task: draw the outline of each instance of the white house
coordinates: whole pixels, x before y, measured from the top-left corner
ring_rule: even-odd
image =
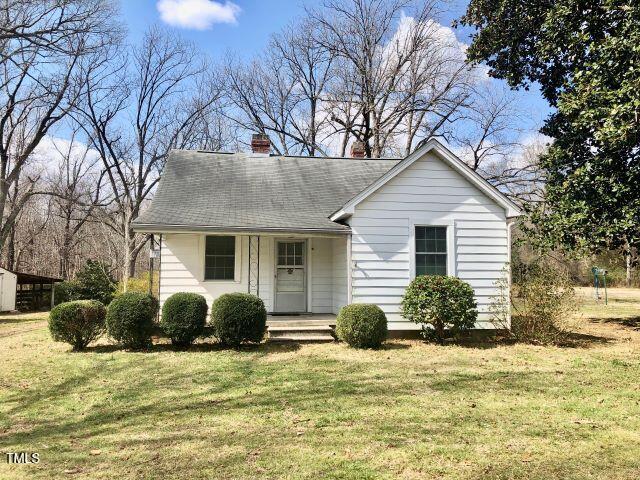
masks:
[[[420,327],[404,320],[399,313],[402,295],[410,280],[420,274],[445,274],[460,277],[474,288],[480,313],[477,328],[491,328],[488,310],[497,293],[495,282],[507,272],[510,256],[510,221],[521,213],[517,206],[433,138],[404,159],[391,159],[296,157],[270,155],[268,137],[255,135],[252,142],[254,154],[232,154],[197,151],[172,151],[151,205],[134,222],[135,231],[161,235],[160,302],[176,292],[187,291],[203,294],[209,303],[225,292],[250,292],[262,297],[269,313],[335,314],[347,303],[375,303],[386,312],[390,330],[414,330]]]

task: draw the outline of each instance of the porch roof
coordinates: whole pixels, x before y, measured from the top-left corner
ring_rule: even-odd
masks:
[[[335,211],[397,164],[398,160],[273,156],[176,150],[171,152],[152,203],[133,223],[135,230],[151,232],[201,230],[318,233],[348,233],[350,227],[327,218]]]

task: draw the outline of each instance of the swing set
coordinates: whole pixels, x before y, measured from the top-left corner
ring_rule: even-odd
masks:
[[[608,303],[607,287],[606,280],[607,270],[593,266],[592,271],[594,278],[594,297],[597,302],[602,298],[600,292],[603,288],[604,292],[604,297],[605,305],[609,304]]]

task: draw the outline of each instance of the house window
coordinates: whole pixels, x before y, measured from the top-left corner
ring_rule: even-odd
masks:
[[[416,276],[425,275],[447,275],[447,228],[439,226],[438,227],[428,226],[415,226],[415,254]]]
[[[206,236],[205,263],[205,269],[204,280],[234,280],[235,272],[235,237],[231,236]]]

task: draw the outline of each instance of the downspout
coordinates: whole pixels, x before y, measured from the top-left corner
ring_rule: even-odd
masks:
[[[161,232],[159,235],[159,254],[158,277],[158,305],[160,302],[162,285],[161,282],[162,274],[161,276],[162,264],[162,250],[163,236]],[[160,317],[160,308],[158,311],[158,321]]]
[[[352,272],[353,268],[352,259],[352,235],[350,232],[347,236],[347,303],[348,305],[352,303]]]
[[[508,263],[507,280],[507,300],[508,304],[507,317],[509,331],[511,328],[511,299],[512,277],[512,267],[511,263],[512,255],[512,228],[515,223],[515,218],[507,218],[507,232],[508,254],[507,259]]]

